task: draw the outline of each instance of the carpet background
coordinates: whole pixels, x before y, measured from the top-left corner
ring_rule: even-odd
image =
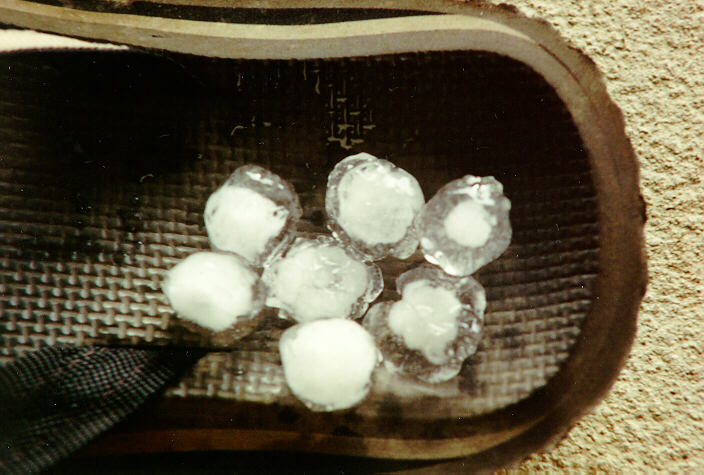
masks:
[[[625,114],[626,130],[641,164],[641,190],[647,204],[646,247],[649,263],[649,286],[640,310],[638,331],[631,355],[608,397],[588,414],[553,448],[530,458],[512,472],[568,472],[650,473],[654,472],[697,473],[704,471],[704,183],[704,3],[700,0],[589,0],[510,0],[523,14],[542,18],[552,24],[569,43],[593,59],[604,76],[609,94]]]

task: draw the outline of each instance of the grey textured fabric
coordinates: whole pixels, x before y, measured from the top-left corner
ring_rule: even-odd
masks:
[[[202,356],[203,351],[164,348],[159,349],[105,348],[85,347],[81,348],[56,346],[32,352],[0,369],[0,472],[19,473],[40,471],[76,450],[112,426],[133,411]]]

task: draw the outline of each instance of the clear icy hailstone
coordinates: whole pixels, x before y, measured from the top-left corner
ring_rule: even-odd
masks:
[[[477,177],[469,175],[444,185],[424,206],[415,222],[415,232],[419,236],[421,249],[427,261],[440,266],[448,274],[460,276],[470,274],[500,256],[510,244],[512,232],[509,216],[511,203],[503,194],[503,185],[492,177]]]
[[[403,259],[408,257],[417,249],[418,242],[412,231],[413,222],[424,203],[423,193],[417,181],[412,175],[389,162],[366,153],[361,153],[346,158],[338,163],[329,175],[326,196],[326,210],[328,217],[328,225],[334,236],[345,244],[352,246],[364,256],[373,260],[379,260],[389,255]]]
[[[235,255],[217,252],[199,252],[189,256],[168,271],[162,284],[163,291],[174,309],[182,320],[191,324],[186,326],[193,330],[197,329],[215,333],[227,331],[232,334],[234,339],[247,333],[256,322],[265,300],[265,292],[258,276],[243,259]]]
[[[379,360],[379,354],[372,337],[359,324],[347,319],[323,319],[310,322],[298,324],[286,330],[280,339],[279,347],[285,379],[293,394],[313,411],[331,411],[349,408],[355,405],[365,398],[371,387],[371,375]]]
[[[357,318],[365,312],[370,302],[377,298],[383,288],[383,281],[380,269],[376,265],[362,261],[332,238],[325,236],[319,236],[315,239],[297,238],[284,256],[274,261],[264,272],[262,279],[269,289],[268,306],[280,309],[280,316],[292,318],[300,322],[310,321],[321,318]]]
[[[205,223],[211,245],[214,249],[237,253],[256,266],[263,266],[290,243],[295,232],[296,225],[302,214],[300,203],[292,185],[270,171],[255,165],[247,165],[237,168],[226,182],[208,198],[205,210]]]
[[[364,326],[373,336],[383,356],[386,369],[411,375],[424,381],[434,383],[449,380],[458,374],[465,359],[476,351],[480,339],[486,302],[485,292],[482,286],[471,277],[451,277],[435,267],[424,265],[400,275],[397,281],[397,287],[402,296],[400,301],[378,303],[371,308],[364,319]]]

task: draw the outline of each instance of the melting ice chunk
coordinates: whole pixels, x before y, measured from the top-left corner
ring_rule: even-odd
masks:
[[[256,266],[262,266],[289,244],[293,237],[297,223],[302,213],[299,201],[292,186],[278,176],[263,168],[255,165],[246,165],[237,169],[224,184],[209,197],[205,210],[205,224],[212,247],[219,250],[237,253]]]
[[[476,177],[469,175],[444,185],[422,209],[415,223],[416,234],[420,237],[420,245],[426,259],[430,262],[438,265],[449,274],[458,276],[471,274],[503,253],[510,243],[512,232],[509,218],[510,202],[503,194],[503,185],[492,177]]]
[[[475,352],[480,339],[486,300],[484,289],[471,277],[458,278],[447,275],[439,269],[425,265],[402,274],[397,281],[397,287],[402,296],[401,300],[396,302],[383,302],[372,307],[364,319],[364,326],[373,336],[383,356],[387,369],[412,375],[422,380],[435,383],[450,379],[458,374],[465,359]]]
[[[462,309],[462,305],[454,292],[445,288],[435,286],[431,281],[422,280],[411,283],[407,286],[402,299],[392,305],[389,314],[389,326],[393,333],[401,336],[408,348],[421,351],[428,361],[438,366],[448,361],[448,356],[445,351],[448,345],[457,336],[457,318]]]
[[[191,255],[169,270],[162,285],[164,293],[179,317],[206,329],[218,332],[231,328],[255,318],[263,306],[264,294],[258,276],[243,259],[237,256],[218,252],[199,252]]]
[[[346,158],[338,163],[329,176],[326,197],[326,211],[328,215],[328,226],[335,237],[374,261],[390,255],[400,258],[407,258],[417,249],[417,240],[412,233],[412,224],[424,202],[423,193],[417,181],[412,175],[389,162],[365,153],[361,153]]]
[[[285,379],[293,394],[312,410],[321,411],[332,411],[352,407],[366,397],[371,386],[371,375],[379,360],[379,355],[372,338],[359,324],[347,319],[322,319],[293,326],[284,332],[280,340],[279,347]]]
[[[317,239],[298,238],[284,256],[273,262],[264,272],[262,279],[269,288],[268,306],[279,308],[281,317],[290,317],[300,322],[323,318],[355,318],[360,316],[366,311],[368,304],[380,294],[383,288],[383,282],[380,269],[375,265],[363,262],[331,238],[320,235]]]

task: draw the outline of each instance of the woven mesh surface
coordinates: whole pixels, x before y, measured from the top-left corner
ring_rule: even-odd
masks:
[[[0,471],[4,474],[38,473],[84,445],[140,407],[160,388],[174,380],[203,355],[204,351],[178,348],[133,349],[129,348],[47,346],[0,368]]]
[[[477,273],[488,295],[485,334],[479,350],[451,385],[425,391],[445,391],[465,398],[468,411],[486,412],[518,400],[544,384],[567,356],[590,305],[592,284],[597,272],[598,230],[595,198],[587,157],[570,116],[552,90],[540,77],[520,64],[493,54],[456,52],[308,62],[223,61],[191,57],[160,58],[141,54],[72,53],[14,55],[0,59],[0,360],[9,361],[27,351],[47,345],[204,345],[208,342],[179,329],[159,286],[164,271],[192,252],[209,248],[201,214],[208,196],[241,164],[257,162],[294,183],[304,209],[303,231],[322,231],[324,189],[328,171],[348,154],[365,151],[391,160],[418,178],[428,199],[444,183],[468,173],[497,176],[512,202],[513,243],[503,256]],[[205,396],[265,402],[290,398],[283,381],[275,345],[284,323],[269,319],[234,352],[219,351],[206,357],[169,394],[182,397]],[[387,287],[383,298],[394,298],[393,279],[421,259],[417,255],[410,262],[383,261]],[[376,395],[395,387],[379,380]]]

